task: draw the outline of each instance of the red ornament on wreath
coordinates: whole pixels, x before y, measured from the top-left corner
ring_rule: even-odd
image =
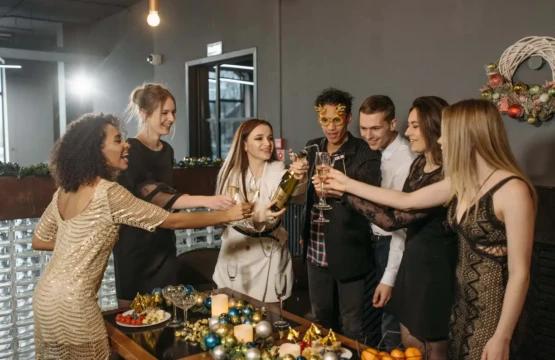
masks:
[[[490,75],[489,78],[488,84],[492,87],[494,88],[504,83],[504,77],[500,74],[497,73],[497,74]]]
[[[524,108],[521,106],[517,104],[514,104],[509,107],[507,111],[508,114],[511,118],[518,119],[522,117],[524,113]]]

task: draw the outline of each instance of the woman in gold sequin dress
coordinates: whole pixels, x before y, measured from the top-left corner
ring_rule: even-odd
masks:
[[[377,188],[348,179],[341,173],[334,172],[330,174],[329,188],[339,191],[345,191],[374,202],[402,210],[429,208],[448,203],[448,219],[451,227],[459,236],[459,250],[456,274],[458,287],[449,325],[449,360],[495,360],[522,359],[516,351],[522,351],[522,345],[525,316],[521,316],[529,283],[535,216],[536,195],[533,185],[520,169],[511,151],[501,115],[493,103],[486,100],[465,100],[450,106],[444,110],[442,121],[442,137],[440,141],[444,153],[445,180],[411,193],[405,193]]]
[[[179,213],[171,214],[161,208],[136,198],[123,187],[113,181],[116,172],[127,167],[127,155],[129,147],[119,131],[120,121],[113,116],[88,114],[72,123],[65,134],[56,144],[52,153],[52,173],[59,187],[39,222],[33,238],[33,248],[37,250],[55,250],[48,265],[37,286],[33,299],[33,307],[35,319],[35,350],[37,359],[109,359],[110,351],[107,334],[96,297],[111,250],[118,238],[118,231],[120,224],[138,227],[153,232],[157,226],[173,229],[177,228],[202,227],[245,218],[252,211],[250,205],[241,204],[223,212],[199,213]]]

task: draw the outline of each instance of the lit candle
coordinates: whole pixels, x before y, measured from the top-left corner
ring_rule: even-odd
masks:
[[[285,343],[280,346],[279,351],[279,357],[283,357],[288,354],[289,354],[295,357],[295,358],[301,355],[301,349],[299,344]]]
[[[211,311],[212,317],[216,317],[220,316],[220,315],[228,312],[228,296],[225,294],[220,294],[212,296]]]
[[[252,325],[248,324],[241,324],[243,325],[238,325],[234,327],[234,335],[236,338],[238,342],[248,343],[249,342],[253,342],[253,332],[254,330]]]

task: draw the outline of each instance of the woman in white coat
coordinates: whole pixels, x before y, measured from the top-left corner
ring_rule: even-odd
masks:
[[[222,244],[213,278],[218,288],[227,287],[264,302],[271,303],[279,301],[275,289],[275,275],[280,272],[286,275],[286,287],[283,301],[290,296],[294,277],[291,256],[287,245],[288,233],[281,223],[281,217],[285,211],[273,212],[269,208],[275,203],[271,201],[283,175],[287,171],[283,162],[276,159],[272,126],[267,121],[252,119],[241,124],[235,134],[231,148],[218,175],[216,194],[231,195],[238,202],[255,202],[254,214],[249,220],[228,224],[222,235]],[[291,201],[303,201],[306,190],[308,165],[303,159],[292,163],[290,169],[299,182]],[[236,276],[232,285],[230,275],[232,276],[236,267]]]

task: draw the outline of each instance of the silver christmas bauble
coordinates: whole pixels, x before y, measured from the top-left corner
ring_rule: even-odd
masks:
[[[261,321],[256,324],[255,331],[258,336],[262,338],[266,338],[270,336],[272,333],[272,328],[271,324],[267,321],[263,320],[265,321]]]
[[[208,324],[210,329],[213,331],[214,331],[219,324],[219,318],[217,317],[211,317],[209,320]]]
[[[245,359],[248,360],[260,360],[261,354],[260,350],[256,348],[249,348],[245,353]]]
[[[339,359],[338,355],[334,352],[326,352],[323,356],[323,360],[339,360]]]
[[[224,346],[222,345],[217,345],[212,351],[212,355],[215,360],[224,360],[226,357],[226,351]]]

